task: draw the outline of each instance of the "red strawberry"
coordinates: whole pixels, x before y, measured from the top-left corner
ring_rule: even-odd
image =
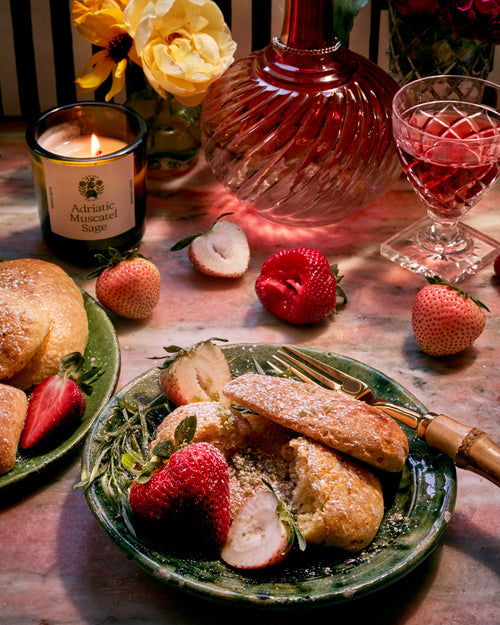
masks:
[[[500,253],[495,259],[493,265],[494,274],[500,277]]]
[[[175,451],[167,462],[160,468],[154,471],[149,481],[142,483],[134,482],[130,490],[129,499],[131,509],[141,518],[161,525],[162,533],[167,532],[177,542],[181,542],[188,547],[199,546],[220,547],[226,542],[230,519],[229,498],[229,479],[227,462],[221,452],[210,443],[201,442],[190,444]]]
[[[244,569],[259,569],[278,564],[286,557],[293,545],[296,536],[301,550],[305,549],[305,542],[290,513],[283,502],[272,489],[258,491],[240,508],[229,529],[227,540],[221,551],[221,557],[228,564],[234,567]]]
[[[466,293],[437,277],[427,278],[429,284],[419,291],[414,301],[412,311],[412,324],[415,337],[422,351],[432,356],[445,356],[461,352],[472,344],[482,332],[485,326],[485,315],[483,309],[488,310],[486,306]]]
[[[148,259],[141,255],[135,250],[131,250],[122,255],[117,250],[110,248],[107,255],[97,254],[96,258],[101,265],[89,274],[89,278],[97,277],[96,286],[96,297],[103,306],[112,312],[123,317],[133,319],[143,319],[149,316],[159,301],[160,291],[160,274],[156,266]]]
[[[94,366],[87,372],[83,374],[84,359],[82,355],[76,352],[64,356],[61,360],[58,373],[47,378],[35,387],[29,399],[27,414],[21,440],[21,448],[30,449],[44,442],[52,441],[56,436],[61,437],[76,427],[79,423],[85,411],[86,401],[84,393],[89,395],[93,389],[91,385],[103,372]]]
[[[338,295],[347,301],[344,293],[338,285],[342,277],[338,277],[338,269],[335,264],[332,268],[325,256],[316,250],[308,248],[295,248],[278,251],[265,261],[255,285],[257,295],[264,307],[277,317],[296,325],[302,325],[318,323],[335,311]]]

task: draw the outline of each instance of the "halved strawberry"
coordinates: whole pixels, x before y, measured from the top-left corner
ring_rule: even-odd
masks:
[[[218,277],[235,278],[242,276],[248,268],[250,257],[250,252],[247,237],[240,226],[230,220],[221,220],[226,214],[220,216],[207,231],[197,233],[186,238],[179,242],[170,249],[174,251],[179,250],[189,245],[188,254],[189,258],[197,270],[207,275]]]
[[[93,366],[88,372],[83,372],[84,358],[79,352],[73,352],[63,357],[60,363],[58,373],[47,378],[35,387],[29,398],[27,415],[20,443],[22,449],[29,449],[52,440],[57,436],[62,437],[78,425],[85,411],[86,405],[85,394],[90,395],[92,391],[92,383],[103,374],[101,369]]]
[[[223,394],[222,389],[231,379],[230,369],[224,354],[220,347],[208,340],[199,343],[191,347],[184,349],[174,347],[165,349],[177,350],[175,360],[167,359],[160,371],[160,383],[163,390],[168,399],[178,406],[197,401],[218,401],[229,406],[230,402]]]
[[[305,542],[283,501],[270,489],[257,491],[240,509],[230,526],[226,542],[221,551],[221,558],[232,567],[243,569],[259,569],[275,565],[283,561],[293,545],[296,536],[298,540],[300,549],[305,549]]]

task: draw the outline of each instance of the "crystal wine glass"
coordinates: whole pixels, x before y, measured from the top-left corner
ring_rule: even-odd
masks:
[[[397,92],[393,100],[393,131],[401,162],[408,179],[427,208],[427,216],[382,244],[381,253],[402,266],[420,275],[437,275],[451,283],[458,283],[490,263],[500,251],[500,242],[462,223],[461,219],[489,190],[500,174],[500,87],[494,83],[466,76],[443,75],[425,78],[408,83]]]

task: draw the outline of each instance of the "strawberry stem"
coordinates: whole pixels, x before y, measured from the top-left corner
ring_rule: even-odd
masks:
[[[170,248],[170,251],[178,251],[190,245],[192,241],[201,236],[207,232],[212,229],[215,224],[224,217],[229,216],[233,214],[232,212],[227,212],[229,213],[224,213],[218,216],[211,226],[207,231],[203,231],[195,233],[184,238],[179,241]]]
[[[85,360],[82,354],[78,352],[72,352],[62,357],[59,365],[58,374],[62,379],[71,379],[76,383],[83,393],[90,396],[93,389],[93,383],[103,375],[104,371],[100,367],[93,366],[86,372],[83,371]]]
[[[340,281],[345,277],[339,275],[339,269],[337,264],[335,264],[331,266],[332,273],[334,274],[336,281],[336,295],[341,298],[343,299],[343,304],[346,304],[348,300],[346,295],[343,289],[339,285]]]
[[[301,551],[304,551],[306,547],[306,542],[297,524],[293,514],[283,499],[278,494],[272,485],[268,481],[261,477],[263,483],[268,487],[277,499],[277,510],[280,520],[288,529],[288,539],[282,553],[286,553],[296,539],[298,546]]]
[[[139,253],[135,248],[122,253],[115,249],[110,247],[107,251],[108,252],[95,254],[98,265],[92,272],[88,274],[87,278],[92,279],[97,277],[107,269],[111,267],[119,265],[121,262],[131,260],[135,258],[142,258],[147,260],[151,260],[149,258]]]
[[[475,298],[466,292],[460,289],[456,286],[446,281],[440,277],[436,275],[432,276],[426,276],[427,282],[432,285],[439,285],[446,286],[454,290],[466,298],[470,299],[480,308],[484,309],[488,312],[490,312],[487,306],[479,300]]]

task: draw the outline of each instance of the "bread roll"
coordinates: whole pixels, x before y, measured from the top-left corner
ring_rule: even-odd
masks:
[[[23,428],[27,410],[27,397],[23,391],[9,385],[0,383],[0,475],[7,473],[14,467],[16,459],[17,450]]]
[[[84,352],[88,338],[88,322],[82,294],[74,282],[64,270],[55,264],[35,259],[20,259],[0,262],[0,287],[21,295],[50,315],[50,328],[45,338],[33,356],[21,371],[9,379],[9,384],[26,390],[57,371],[61,357],[72,352]]]
[[[339,392],[281,377],[253,374],[245,374],[226,384],[223,392],[230,399],[262,416],[335,449],[378,468],[394,472],[402,471],[408,454],[408,441],[403,431],[395,421],[377,408]]]
[[[353,552],[361,550],[373,540],[383,516],[384,506],[380,482],[367,467],[332,449],[302,436],[261,416],[237,412],[218,402],[196,402],[176,408],[161,422],[151,449],[162,440],[173,440],[176,427],[187,416],[197,416],[197,428],[192,442],[207,442],[217,447],[224,455],[228,463],[230,483],[230,515],[233,520],[240,508],[258,490],[267,488],[261,478],[270,482],[296,515],[298,524],[307,542],[325,546],[341,548]]]
[[[23,369],[38,349],[49,332],[50,324],[50,317],[48,313],[15,291],[0,288],[0,381],[10,378]]]
[[[290,476],[295,485],[292,496],[291,507],[297,516],[297,524],[307,542],[322,546],[339,548],[351,552],[358,552],[371,543],[377,532],[384,514],[384,504],[382,488],[379,480],[367,467],[340,453],[313,440],[303,437],[291,439],[284,453],[290,464]]]

